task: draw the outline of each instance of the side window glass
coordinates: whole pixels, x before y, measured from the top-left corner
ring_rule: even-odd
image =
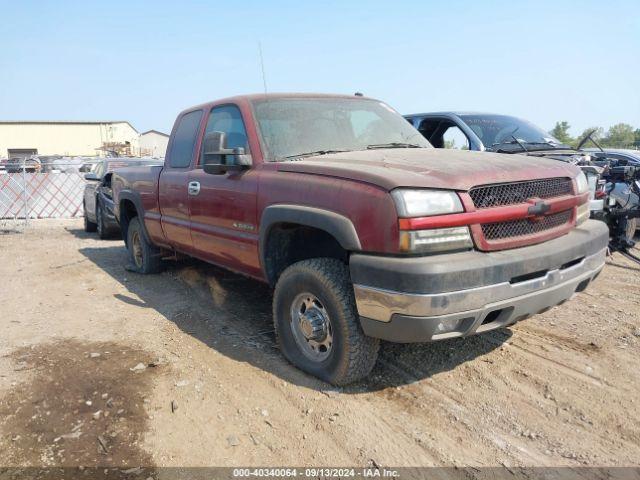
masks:
[[[105,169],[104,166],[104,162],[100,162],[96,164],[95,163],[95,168],[93,168],[93,173],[95,173],[98,178],[102,178]]]
[[[169,166],[175,168],[184,168],[190,165],[197,137],[199,127],[203,112],[200,110],[186,113],[180,120],[178,126],[175,132],[169,156]]]
[[[429,141],[432,141],[432,137],[441,121],[439,120],[424,119],[420,124],[418,128],[419,132]]]
[[[236,105],[226,105],[212,109],[206,126],[205,135],[214,131],[226,133],[226,148],[232,149],[235,148],[245,148],[245,154],[250,154],[249,149],[247,136],[245,127],[240,110]]]
[[[469,143],[467,138],[461,130],[456,126],[451,126],[444,132],[443,136],[444,144],[444,148],[451,149],[469,150]]]

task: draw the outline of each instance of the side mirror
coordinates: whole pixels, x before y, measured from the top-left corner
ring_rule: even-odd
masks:
[[[96,174],[92,172],[89,172],[84,175],[84,178],[89,181],[100,181],[100,179]]]
[[[226,133],[215,131],[205,135],[202,159],[203,170],[209,174],[223,174],[229,172],[239,172],[248,168],[250,164],[245,153],[245,149],[240,147],[232,149],[226,148]]]

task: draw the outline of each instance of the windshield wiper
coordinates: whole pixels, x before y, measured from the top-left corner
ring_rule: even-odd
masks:
[[[514,140],[507,141],[506,137],[502,142],[497,142],[491,145],[487,150],[491,149],[492,152],[499,153],[502,149],[500,148],[504,145],[513,144],[517,144],[525,153],[527,150],[519,140],[515,137],[515,133],[520,129],[518,125],[508,136]],[[506,150],[505,153],[509,153]]]
[[[350,151],[348,150],[320,150],[316,151],[308,152],[296,154],[283,157],[284,159],[307,158],[305,157],[324,155],[336,153],[342,153]]]
[[[516,140],[512,140],[506,141],[506,140],[501,142],[493,144],[489,147],[488,146],[487,150],[495,153],[500,153],[498,152],[503,151],[507,152],[501,147],[508,145],[516,145],[522,149],[522,145]],[[526,151],[526,149],[523,150]],[[508,150],[511,151],[513,150]]]
[[[417,144],[398,142],[391,142],[389,143],[377,144],[373,144],[367,145],[366,149],[376,149],[397,148],[421,148],[421,146]]]
[[[519,145],[524,152],[528,152],[527,148],[526,148],[522,142],[515,137],[516,136],[512,134],[511,136],[515,142]]]
[[[542,145],[549,146],[555,148],[565,149],[570,148],[571,150],[571,147],[567,145],[554,143],[552,142],[528,142],[528,141],[524,143],[527,145]]]

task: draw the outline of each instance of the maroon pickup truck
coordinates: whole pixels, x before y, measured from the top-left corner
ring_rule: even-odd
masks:
[[[509,325],[562,303],[586,287],[603,269],[608,238],[606,224],[589,219],[588,184],[578,167],[552,160],[477,152],[434,149],[403,117],[383,102],[365,97],[304,94],[273,94],[234,97],[190,108],[179,114],[172,132],[164,166],[135,167],[117,171],[112,180],[116,214],[130,255],[130,267],[141,273],[159,272],[163,256],[186,254],[269,283],[274,287],[273,314],[279,345],[285,357],[301,369],[334,384],[346,384],[368,375],[376,360],[380,339],[396,342],[425,342],[475,334]]]

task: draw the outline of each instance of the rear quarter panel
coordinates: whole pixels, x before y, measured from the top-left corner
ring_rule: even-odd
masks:
[[[165,245],[166,243],[160,222],[160,212],[158,204],[158,180],[163,167],[159,166],[139,166],[135,167],[127,167],[115,170],[112,182],[116,214],[120,217],[120,202],[125,199],[132,199],[138,209],[138,213],[143,219],[146,230],[150,240],[154,243],[160,245]]]

